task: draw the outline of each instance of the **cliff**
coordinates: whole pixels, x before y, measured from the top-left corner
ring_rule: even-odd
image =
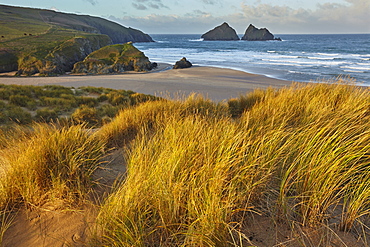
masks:
[[[94,74],[99,74],[120,73],[128,71],[147,71],[152,69],[154,65],[149,61],[149,59],[130,42],[125,44],[119,44],[107,46],[93,52],[89,55],[82,61],[75,64],[72,73]]]
[[[49,10],[16,7],[0,5],[0,73],[17,70],[19,75],[31,75],[37,73],[45,75],[61,74],[71,70],[75,62],[81,61],[90,53],[107,45],[118,43],[125,43],[129,41],[136,42],[153,42],[152,38],[148,35],[138,30],[124,27],[116,23],[97,17],[81,15],[61,13]]]
[[[75,63],[82,60],[92,52],[112,43],[108,36],[104,35],[85,35],[87,36],[75,37],[70,39],[58,45],[44,56],[41,52],[37,52],[26,55],[21,55],[18,60],[18,70],[17,75],[32,75],[38,73],[42,75],[47,75],[62,74],[67,71],[71,71]]]
[[[272,35],[267,28],[263,28],[259,29],[254,26],[251,23],[246,30],[244,35],[242,38],[242,40],[253,41],[259,41],[276,40],[280,40],[280,38],[276,38],[275,40],[273,33]]]
[[[236,40],[240,40],[235,30],[229,26],[225,21],[222,25],[218,26],[202,35],[201,38],[208,41],[222,40],[223,41]]]

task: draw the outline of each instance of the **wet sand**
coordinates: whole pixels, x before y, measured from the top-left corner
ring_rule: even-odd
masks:
[[[258,88],[264,89],[270,87],[280,88],[285,86],[289,86],[292,82],[270,78],[262,75],[257,75],[235,70],[212,67],[200,67],[196,66],[186,69],[176,69],[178,70],[169,69],[169,65],[162,64],[157,71],[146,73],[128,73],[113,75],[66,75],[54,77],[0,77],[0,84],[37,85],[60,85],[70,87],[79,87],[84,86],[103,87],[117,89],[131,90],[136,92],[161,96],[165,95],[170,97],[188,95],[194,92],[199,93],[215,101],[219,101],[235,97]]]

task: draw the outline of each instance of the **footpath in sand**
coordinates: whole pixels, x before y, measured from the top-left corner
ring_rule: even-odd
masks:
[[[117,89],[131,90],[135,92],[160,96],[178,96],[188,95],[193,92],[201,94],[213,100],[218,101],[235,97],[258,88],[263,89],[270,87],[274,87],[278,88],[291,85],[291,82],[287,81],[270,78],[262,75],[257,75],[235,70],[211,67],[199,67],[195,66],[187,69],[167,69],[170,65],[161,64],[160,69],[156,71],[148,73],[128,73],[112,75],[97,75],[93,76],[87,75],[82,76],[74,75],[66,75],[54,77],[0,77],[0,84],[37,85],[49,85],[53,84],[71,87],[91,86],[96,87],[103,87]]]

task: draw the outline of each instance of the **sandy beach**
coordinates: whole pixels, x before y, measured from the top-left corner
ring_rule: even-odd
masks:
[[[113,75],[98,75],[92,76],[88,75],[66,75],[55,77],[0,77],[0,84],[37,85],[60,85],[70,87],[79,87],[84,86],[103,87],[117,89],[131,90],[136,92],[161,96],[165,95],[170,96],[183,95],[187,95],[193,92],[199,93],[215,101],[219,101],[235,97],[258,88],[279,87],[289,86],[292,82],[270,78],[262,75],[257,75],[235,70],[212,67],[200,67],[196,66],[186,69],[179,69],[177,70],[169,69],[171,65],[161,64],[159,69],[153,72],[145,73],[128,73]]]

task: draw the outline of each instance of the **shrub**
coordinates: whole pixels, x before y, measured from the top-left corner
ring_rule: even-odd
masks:
[[[118,105],[129,105],[131,104],[130,99],[128,96],[120,94],[121,93],[115,92],[111,92],[107,95],[108,99],[108,102],[113,105],[117,106]]]
[[[98,104],[98,100],[97,99],[92,97],[88,97],[80,96],[81,97],[77,97],[76,100],[78,105],[85,105],[90,107],[94,107]]]
[[[8,121],[9,120],[7,116],[2,112],[0,112],[0,124],[6,124]]]
[[[43,92],[44,96],[49,97],[59,97],[63,94],[69,94],[73,95],[74,94],[71,88],[63,87],[64,86],[52,85],[45,85],[44,88]]]
[[[100,95],[97,99],[98,101],[99,102],[103,102],[108,100],[108,96],[105,94]]]
[[[9,98],[9,102],[12,104],[23,107],[25,107],[29,104],[28,103],[31,99],[29,97],[21,95],[11,95]]]
[[[102,117],[106,116],[110,118],[112,118],[116,116],[120,108],[116,106],[108,105],[102,105],[102,106],[98,108],[98,115]]]
[[[41,121],[50,122],[54,121],[58,119],[58,112],[54,110],[47,108],[42,108],[44,109],[39,109],[36,111],[36,115],[35,117],[37,121]]]
[[[143,94],[139,93],[135,93],[130,95],[131,100],[131,104],[133,105],[149,101],[157,100],[158,98],[154,96],[150,95]]]
[[[30,113],[24,110],[20,107],[14,106],[16,107],[9,107],[6,111],[5,113],[9,120],[19,124],[27,124],[31,122],[32,121],[32,117]]]
[[[97,112],[98,111],[94,108],[86,106],[82,106],[75,110],[71,116],[72,119],[77,123],[86,123],[87,125],[92,127],[97,125],[99,124],[99,120]]]
[[[8,88],[0,88],[0,99],[7,100],[9,100],[9,98],[11,94],[9,90],[6,89]]]
[[[68,111],[77,106],[76,100],[74,99],[55,98],[47,97],[42,97],[41,100],[41,106],[46,106],[55,107],[63,111]]]

